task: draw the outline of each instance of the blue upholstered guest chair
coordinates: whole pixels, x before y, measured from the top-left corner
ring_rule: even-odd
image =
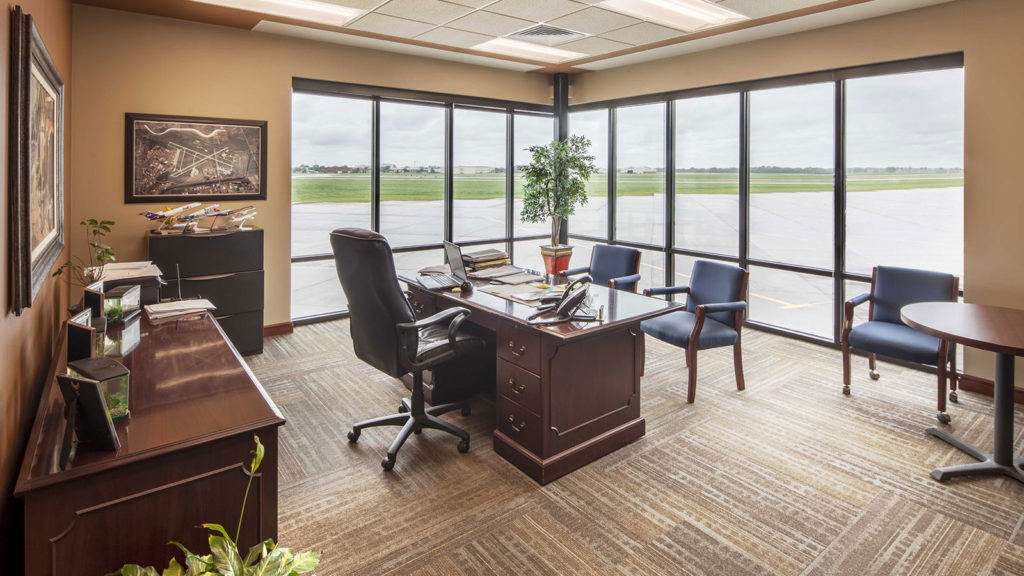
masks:
[[[637,284],[641,278],[639,271],[641,252],[637,249],[621,246],[599,244],[594,246],[589,266],[570,269],[561,272],[561,276],[569,276],[587,273],[592,277],[594,283],[605,284],[610,288],[636,292]]]
[[[734,366],[737,389],[744,390],[741,344],[741,331],[747,296],[748,272],[743,268],[729,264],[698,259],[693,266],[690,285],[686,286],[646,289],[644,295],[672,294],[683,293],[688,294],[685,310],[672,313],[641,322],[641,330],[652,337],[686,349],[686,361],[688,369],[688,382],[687,403],[693,403],[695,398],[698,350],[733,345]]]
[[[913,329],[903,323],[900,313],[902,307],[913,303],[939,301],[957,301],[959,289],[959,278],[951,274],[897,267],[879,266],[873,269],[870,293],[860,295],[846,302],[842,338],[843,366],[843,394],[850,395],[850,349],[854,348],[868,353],[869,375],[874,381],[881,377],[876,370],[875,354],[902,360],[937,367],[938,389],[937,405],[939,422],[949,423],[946,407],[947,375],[951,385],[950,400],[957,401],[956,384],[956,363],[955,346]],[[867,322],[853,327],[854,308],[865,302],[870,302]]]

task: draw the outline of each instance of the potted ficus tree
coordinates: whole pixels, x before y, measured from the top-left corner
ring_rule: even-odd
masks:
[[[543,146],[532,146],[528,149],[532,156],[531,164],[519,167],[524,176],[522,221],[536,223],[550,219],[551,225],[550,244],[540,246],[547,274],[556,274],[568,268],[573,246],[559,244],[559,236],[562,220],[575,212],[576,207],[587,202],[586,183],[597,168],[594,164],[594,156],[587,154],[591,143],[588,138],[576,135],[562,141],[557,140]]]

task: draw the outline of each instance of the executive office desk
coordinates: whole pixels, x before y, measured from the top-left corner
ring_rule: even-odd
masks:
[[[640,415],[640,379],[643,363],[643,336],[639,328],[639,322],[680,308],[678,304],[591,284],[587,305],[596,312],[604,304],[604,322],[573,322],[544,327],[529,325],[526,320],[536,309],[480,291],[487,281],[477,281],[475,291],[459,293],[433,293],[409,282],[412,306],[419,317],[453,306],[463,306],[473,311],[467,322],[485,329],[496,348],[496,373],[484,375],[486,380],[495,380],[497,428],[493,437],[494,450],[539,483],[545,484],[641,437],[645,432],[645,421]]]
[[[277,535],[277,428],[285,421],[209,313],[153,325],[142,317],[140,344],[121,360],[131,371],[129,405],[132,417],[116,426],[122,448],[116,452],[89,451],[83,445],[65,469],[59,469],[59,454],[64,427],[63,403],[53,375],[64,368],[63,360],[52,363],[14,493],[25,500],[26,574],[64,576],[104,574],[119,569],[123,563],[153,564],[161,570],[177,550],[166,543],[176,539],[195,552],[207,551],[207,531],[197,527],[204,522],[221,523],[233,533],[238,520],[256,433],[267,451],[250,493],[240,540],[243,551],[260,540]],[[64,356],[63,344],[58,343],[58,356]]]

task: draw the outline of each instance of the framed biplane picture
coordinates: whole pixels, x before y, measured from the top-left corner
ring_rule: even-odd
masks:
[[[266,200],[267,121],[259,121],[127,113],[125,119],[125,202],[130,203],[146,203],[245,200]]]
[[[64,247],[64,133],[63,82],[30,15],[24,13],[19,6],[11,12],[11,47],[9,109],[9,161],[11,290],[10,308],[17,316],[32,304]]]

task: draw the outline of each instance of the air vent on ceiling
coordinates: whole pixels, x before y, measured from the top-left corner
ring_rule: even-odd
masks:
[[[557,45],[585,37],[585,34],[542,24],[537,25],[507,36],[508,38],[549,46],[553,46]]]

